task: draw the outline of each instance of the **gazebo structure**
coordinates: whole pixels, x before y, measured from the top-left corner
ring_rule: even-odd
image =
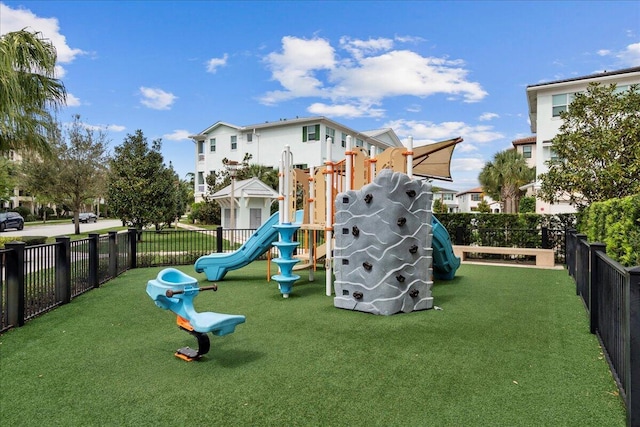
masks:
[[[211,198],[217,201],[220,205],[222,209],[222,226],[226,228],[249,229],[257,229],[271,216],[271,206],[274,201],[278,199],[278,193],[270,187],[255,177],[249,179],[235,182],[213,194]],[[231,213],[233,210],[235,221],[231,222]]]

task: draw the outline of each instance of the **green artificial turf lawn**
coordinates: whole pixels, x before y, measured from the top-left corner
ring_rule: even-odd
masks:
[[[135,269],[57,309],[0,336],[0,420],[6,426],[93,425],[350,426],[625,426],[625,411],[595,337],[589,333],[586,313],[565,271],[494,266],[462,265],[453,281],[437,281],[433,289],[435,304],[443,309],[385,316],[335,309],[332,298],[324,296],[324,270],[316,272],[316,282],[308,283],[305,271],[289,299],[282,299],[275,282],[266,283],[266,262],[258,262],[229,273],[216,292],[202,292],[195,300],[197,310],[246,315],[247,321],[226,337],[211,337],[211,351],[199,362],[185,362],[172,356],[177,347],[196,346],[195,339],[176,327],[173,313],[157,308],[144,291],[148,280],[155,278],[161,268]],[[206,283],[205,278],[186,265],[180,269]]]

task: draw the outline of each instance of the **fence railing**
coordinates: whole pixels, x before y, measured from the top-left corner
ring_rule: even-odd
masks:
[[[565,239],[565,230],[542,227],[538,229],[518,229],[502,228],[498,229],[484,228],[470,228],[458,226],[454,232],[450,233],[453,241],[457,245],[475,245],[484,246],[534,248],[553,249],[556,263],[564,263],[566,250]],[[485,257],[492,257],[492,255],[482,255]]]
[[[576,282],[576,292],[582,299],[589,315],[590,331],[597,335],[624,402],[627,409],[628,426],[640,426],[640,266],[626,268],[607,256],[605,245],[600,243],[587,243],[585,235],[578,234],[570,229],[567,233],[567,269]]]
[[[214,252],[228,252],[236,250],[254,234],[255,230],[249,229],[228,230],[219,227],[215,230],[197,230],[139,231],[132,229],[125,232],[110,232],[106,235],[90,234],[88,238],[72,241],[67,237],[57,238],[55,243],[27,247],[23,242],[8,243],[0,252],[0,333],[12,327],[22,326],[27,320],[61,305],[115,277],[131,268],[193,264],[199,257]],[[295,238],[305,245],[311,233],[300,229]],[[257,259],[275,258],[279,255],[274,247]],[[319,245],[324,241],[324,232],[313,232]]]

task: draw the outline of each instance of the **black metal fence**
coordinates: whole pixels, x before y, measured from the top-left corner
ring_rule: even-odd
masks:
[[[229,252],[237,249],[252,236],[255,230],[249,229],[228,230],[219,227],[215,230],[197,230],[139,231],[132,229],[125,232],[110,232],[106,235],[90,234],[88,238],[72,241],[67,237],[58,238],[55,243],[27,247],[23,242],[8,243],[0,252],[0,332],[22,325],[29,319],[57,307],[115,277],[131,268],[193,264],[199,257],[214,252]],[[295,238],[306,246],[307,239],[312,238],[319,244],[324,243],[324,232],[299,230]],[[275,258],[279,255],[274,247],[257,259]]]
[[[516,229],[504,228],[500,229],[482,228],[473,228],[458,226],[455,231],[451,233],[453,242],[457,245],[478,245],[483,246],[506,247],[534,248],[553,249],[556,263],[564,263],[566,250],[565,237],[565,230],[542,227],[538,229]],[[483,254],[482,257],[492,258],[493,257],[504,257],[500,255],[491,255]]]
[[[596,334],[600,342],[627,409],[628,426],[640,426],[640,266],[626,268],[607,256],[605,245],[600,243],[588,243],[585,236],[570,229],[567,233],[567,266],[569,274],[573,277],[576,283],[576,292],[582,299],[589,315],[591,333]]]

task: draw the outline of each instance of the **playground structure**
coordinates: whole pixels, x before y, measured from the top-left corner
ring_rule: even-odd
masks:
[[[334,232],[336,213],[335,204],[340,193],[359,189],[374,182],[378,171],[389,170],[405,175],[409,181],[414,181],[414,175],[450,180],[449,164],[453,149],[463,139],[457,138],[413,149],[413,140],[410,136],[408,147],[389,148],[376,156],[370,155],[363,147],[352,147],[352,138],[347,135],[345,158],[337,162],[332,162],[331,149],[333,141],[327,137],[326,148],[326,161],[324,166],[312,168],[308,172],[292,168],[292,155],[288,146],[283,150],[279,171],[279,211],[260,227],[256,232],[239,250],[229,254],[212,254],[204,256],[195,262],[196,272],[205,272],[209,281],[221,280],[227,271],[245,266],[268,250],[271,244],[279,249],[281,255],[273,260],[279,267],[280,273],[270,277],[279,283],[279,289],[285,298],[289,296],[294,282],[300,278],[293,271],[309,267],[309,280],[313,282],[313,276],[319,259],[324,255],[326,275],[326,296],[332,296]],[[440,279],[452,279],[461,261],[454,255],[449,235],[444,228],[430,212],[431,200],[431,185],[421,187],[416,194],[429,193],[428,198],[417,197],[429,212],[421,229],[429,243],[425,246],[430,248],[433,242],[433,261],[423,273],[430,282],[433,274]],[[299,229],[304,231],[303,246],[293,240],[294,233]],[[324,231],[324,243],[319,247],[317,235]],[[300,266],[295,266],[303,256],[308,261]],[[389,188],[385,192],[392,193],[395,189]],[[295,249],[299,254],[294,256]]]
[[[409,138],[408,147],[389,148],[376,156],[370,155],[363,147],[351,147],[352,138],[347,135],[346,142],[345,159],[337,162],[331,161],[332,138],[327,138],[327,160],[324,166],[310,169],[309,173],[296,169],[281,169],[281,181],[286,182],[281,187],[281,213],[286,208],[285,217],[290,220],[288,212],[294,212],[296,208],[296,193],[302,196],[303,219],[300,229],[315,236],[315,232],[324,231],[324,246],[326,278],[325,288],[327,297],[332,295],[333,281],[333,270],[338,276],[341,266],[334,266],[334,232],[342,232],[336,221],[336,206],[340,204],[342,193],[360,189],[374,182],[378,171],[388,170],[405,175],[409,181],[422,182],[414,179],[414,172],[421,176],[450,180],[449,164],[453,148],[463,139],[457,138],[413,149],[413,138]],[[422,209],[429,210],[429,215],[423,218],[426,227],[420,227],[420,233],[425,233],[425,239],[429,239],[428,248],[433,244],[433,263],[422,273],[430,283],[433,274],[440,279],[452,279],[460,263],[460,259],[454,255],[450,239],[446,230],[430,212],[431,200],[431,187],[429,183],[428,188],[422,186],[415,194],[429,193],[421,199]],[[307,237],[301,251],[308,255],[309,280],[313,280],[313,275],[319,252],[315,237]],[[392,194],[396,189],[392,186],[385,191]],[[344,251],[339,261],[344,263]],[[336,300],[343,296],[336,293]]]
[[[158,307],[174,312],[177,316],[177,323],[179,328],[191,334],[197,339],[198,345],[197,350],[186,347],[178,349],[175,354],[179,358],[188,361],[196,360],[209,351],[210,343],[207,332],[217,336],[222,336],[233,333],[237,325],[245,322],[245,316],[224,314],[212,312],[196,312],[192,301],[201,291],[210,290],[217,291],[217,285],[199,288],[196,279],[174,268],[166,268],[157,275],[156,279],[148,281],[146,291]]]

